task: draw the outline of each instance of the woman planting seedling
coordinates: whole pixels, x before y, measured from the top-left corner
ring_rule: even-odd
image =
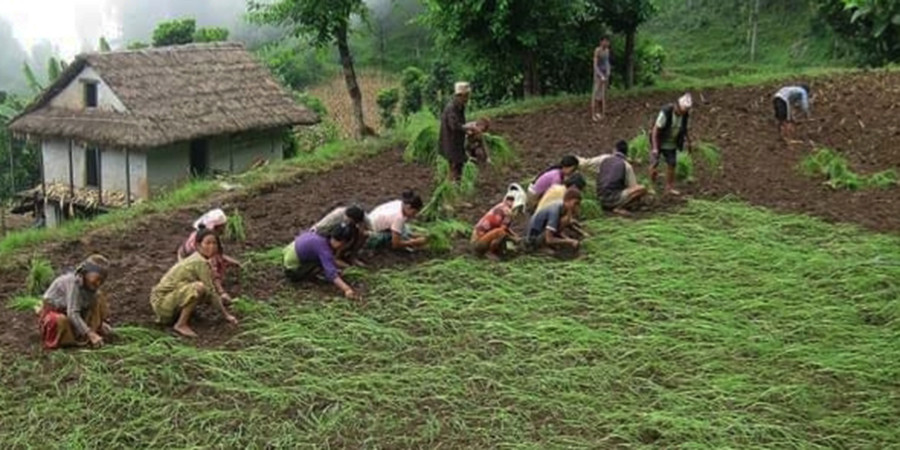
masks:
[[[286,277],[292,281],[297,282],[314,279],[318,274],[323,274],[325,279],[333,284],[342,291],[345,297],[352,299],[357,298],[357,294],[342,278],[335,261],[335,255],[351,244],[358,235],[358,231],[354,225],[342,223],[331,229],[327,237],[313,231],[307,231],[296,237],[294,241],[285,248],[283,254],[283,267]]]
[[[67,273],[55,279],[43,296],[43,306],[39,314],[39,325],[44,348],[49,350],[78,345],[102,346],[105,338],[112,334],[112,328],[107,322],[109,311],[106,296],[100,289],[107,277],[109,264],[105,256],[93,255],[78,265],[74,272]]]

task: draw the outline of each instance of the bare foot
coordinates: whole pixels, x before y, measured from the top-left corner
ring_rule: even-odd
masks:
[[[618,215],[628,217],[632,215],[629,211],[622,208],[616,208],[612,210],[613,213]]]
[[[184,337],[195,338],[199,336],[188,326],[182,326],[176,325],[172,327],[174,331]]]
[[[669,195],[676,196],[680,196],[681,194],[681,192],[675,189],[667,189],[666,193]]]

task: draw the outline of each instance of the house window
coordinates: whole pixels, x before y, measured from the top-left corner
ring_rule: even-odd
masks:
[[[96,108],[98,105],[98,86],[97,82],[84,82],[84,92],[85,106],[88,108]]]
[[[86,167],[86,186],[91,187],[99,188],[100,182],[100,155],[99,149],[91,147],[86,149],[85,161]]]

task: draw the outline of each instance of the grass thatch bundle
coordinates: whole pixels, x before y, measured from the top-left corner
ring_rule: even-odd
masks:
[[[491,160],[492,165],[499,166],[506,166],[513,163],[515,161],[516,157],[514,149],[507,139],[501,136],[488,133],[484,133],[483,136],[486,147]]]
[[[225,230],[225,239],[241,242],[246,241],[246,232],[245,223],[240,211],[236,208],[228,217]]]
[[[427,246],[430,251],[435,252],[445,253],[452,250],[452,244],[454,239],[466,237],[470,234],[472,229],[470,225],[456,220],[439,220],[430,225],[426,228],[427,232]]]

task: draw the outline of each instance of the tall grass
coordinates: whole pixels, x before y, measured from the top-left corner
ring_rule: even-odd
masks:
[[[854,190],[871,187],[885,189],[896,186],[898,181],[897,173],[893,168],[867,176],[859,175],[851,169],[846,158],[834,150],[827,148],[821,148],[803,159],[800,163],[799,168],[806,175],[812,177],[824,177],[826,185],[834,189],[843,189]]]
[[[225,238],[233,241],[242,242],[246,240],[246,231],[244,219],[239,210],[236,207],[228,217],[225,230]]]
[[[315,289],[289,288],[277,297],[254,303],[242,319],[242,333],[224,348],[206,348],[179,340],[153,328],[121,326],[119,342],[94,351],[54,352],[39,358],[9,354],[0,373],[0,440],[6,447],[293,448],[320,447],[345,448],[893,448],[900,444],[895,424],[900,408],[894,391],[900,370],[898,283],[900,279],[900,242],[896,237],[869,234],[852,227],[829,225],[806,217],[777,215],[738,204],[693,201],[677,213],[639,221],[613,219],[587,223],[592,232],[579,259],[562,261],[524,256],[509,264],[493,264],[466,257],[359,275],[366,287],[364,304],[319,295]]]

